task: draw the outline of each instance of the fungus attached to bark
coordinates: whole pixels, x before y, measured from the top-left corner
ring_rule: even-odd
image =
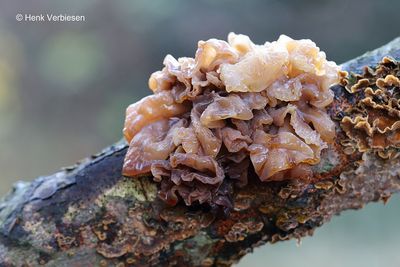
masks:
[[[373,151],[383,158],[391,158],[399,156],[400,139],[400,63],[393,59],[386,57],[374,68],[366,67],[362,74],[351,74],[340,82],[352,95],[357,101],[357,105],[349,107],[344,111],[344,116],[341,122],[341,126],[351,141],[345,144],[349,147],[355,147],[354,151],[364,152],[369,151]]]
[[[227,42],[215,39],[200,41],[194,58],[187,57],[176,59],[169,55],[165,57],[163,69],[152,74],[149,80],[149,87],[155,93],[128,107],[125,122],[124,135],[130,146],[123,167],[123,175],[130,176],[152,174],[154,180],[161,183],[159,196],[169,204],[175,205],[181,197],[187,205],[207,203],[213,206],[231,207],[229,196],[233,184],[238,187],[247,185],[249,174],[255,172],[262,182],[296,179],[306,179],[313,175],[311,167],[319,162],[321,153],[334,140],[335,126],[325,109],[333,101],[333,94],[329,87],[339,81],[339,67],[333,62],[327,61],[325,54],[310,40],[295,40],[283,35],[276,41],[256,46],[247,36],[230,33]]]

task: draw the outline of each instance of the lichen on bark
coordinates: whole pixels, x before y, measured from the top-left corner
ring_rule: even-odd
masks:
[[[264,183],[251,176],[248,185],[236,191],[232,198],[233,208],[229,214],[212,213],[207,207],[199,205],[188,207],[182,203],[172,208],[156,197],[157,184],[149,177],[144,176],[139,179],[129,179],[121,176],[122,166],[127,147],[124,142],[116,144],[74,166],[47,177],[41,177],[30,183],[19,183],[0,203],[0,266],[174,266],[229,266],[251,251],[254,247],[287,239],[304,237],[326,222],[334,215],[344,210],[360,208],[370,201],[387,200],[391,194],[400,191],[399,160],[394,158],[382,159],[372,151],[345,153],[341,141],[349,138],[340,127],[340,110],[353,96],[341,85],[334,86],[335,99],[328,112],[337,121],[337,134],[335,142],[322,155],[321,163],[313,167],[318,178],[314,181],[287,181]],[[386,55],[400,60],[400,38],[386,46],[342,65],[345,70],[359,72],[364,65],[374,66]]]

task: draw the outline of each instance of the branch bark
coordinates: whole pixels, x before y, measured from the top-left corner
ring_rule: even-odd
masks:
[[[0,203],[0,266],[160,266],[230,266],[258,246],[283,240],[307,236],[333,216],[347,209],[358,209],[370,201],[386,200],[394,193],[400,191],[400,163],[398,159],[383,160],[369,152],[349,156],[345,154],[340,142],[345,136],[338,125],[337,145],[330,147],[314,170],[320,177],[319,181],[311,183],[297,182],[260,183],[254,176],[245,188],[235,189],[233,196],[234,209],[228,214],[215,214],[203,207],[187,207],[183,204],[170,208],[157,198],[157,184],[149,177],[134,179],[121,176],[122,162],[128,146],[122,141],[109,147],[99,154],[86,159],[74,166],[66,168],[50,176],[38,178],[32,182],[18,182],[11,191]],[[386,54],[400,60],[400,37],[385,46],[342,64],[343,69],[359,73],[365,65],[375,66]],[[335,86],[335,101],[330,111],[332,115],[349,96],[343,87]]]

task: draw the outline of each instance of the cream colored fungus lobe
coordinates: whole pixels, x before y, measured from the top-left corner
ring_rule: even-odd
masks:
[[[281,35],[277,41],[256,45],[245,35],[230,33],[227,41],[212,39],[200,41],[194,58],[186,57],[176,59],[170,55],[165,56],[163,69],[152,74],[149,80],[149,87],[154,93],[127,107],[124,135],[129,145],[123,168],[123,175],[134,176],[151,173],[156,181],[161,182],[160,197],[171,204],[176,204],[180,196],[188,206],[195,202],[229,206],[225,185],[226,179],[234,179],[238,187],[247,184],[247,175],[254,170],[261,181],[277,181],[289,179],[305,179],[312,176],[311,166],[319,163],[321,153],[335,137],[335,126],[325,109],[333,100],[333,94],[329,87],[339,81],[339,68],[334,62],[326,60],[325,54],[310,40],[297,40]]]

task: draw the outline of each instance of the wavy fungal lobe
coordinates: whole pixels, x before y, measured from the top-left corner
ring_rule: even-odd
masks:
[[[321,152],[333,142],[335,135],[335,125],[325,109],[334,100],[330,86],[339,81],[339,68],[334,62],[326,60],[325,54],[310,40],[295,40],[283,35],[276,41],[257,46],[247,36],[230,33],[227,41],[212,39],[199,42],[194,58],[186,57],[176,59],[170,55],[165,56],[163,69],[152,74],[149,80],[149,87],[154,93],[127,107],[124,135],[129,144],[129,149],[124,162],[123,173],[126,177],[151,174],[160,185],[159,197],[174,206],[181,198],[187,205],[207,203],[213,206],[232,207],[229,195],[235,187],[245,186],[250,176],[256,174],[263,182],[296,179],[307,179],[313,176],[312,166],[320,162]]]
[[[400,63],[390,57],[386,57],[375,67],[365,67],[363,74],[350,74],[346,78],[341,80],[341,85],[343,85],[351,95],[356,105],[349,106],[344,110],[341,122],[341,127],[347,135],[348,140],[342,140],[349,153],[371,151],[385,159],[399,157],[400,141]]]

